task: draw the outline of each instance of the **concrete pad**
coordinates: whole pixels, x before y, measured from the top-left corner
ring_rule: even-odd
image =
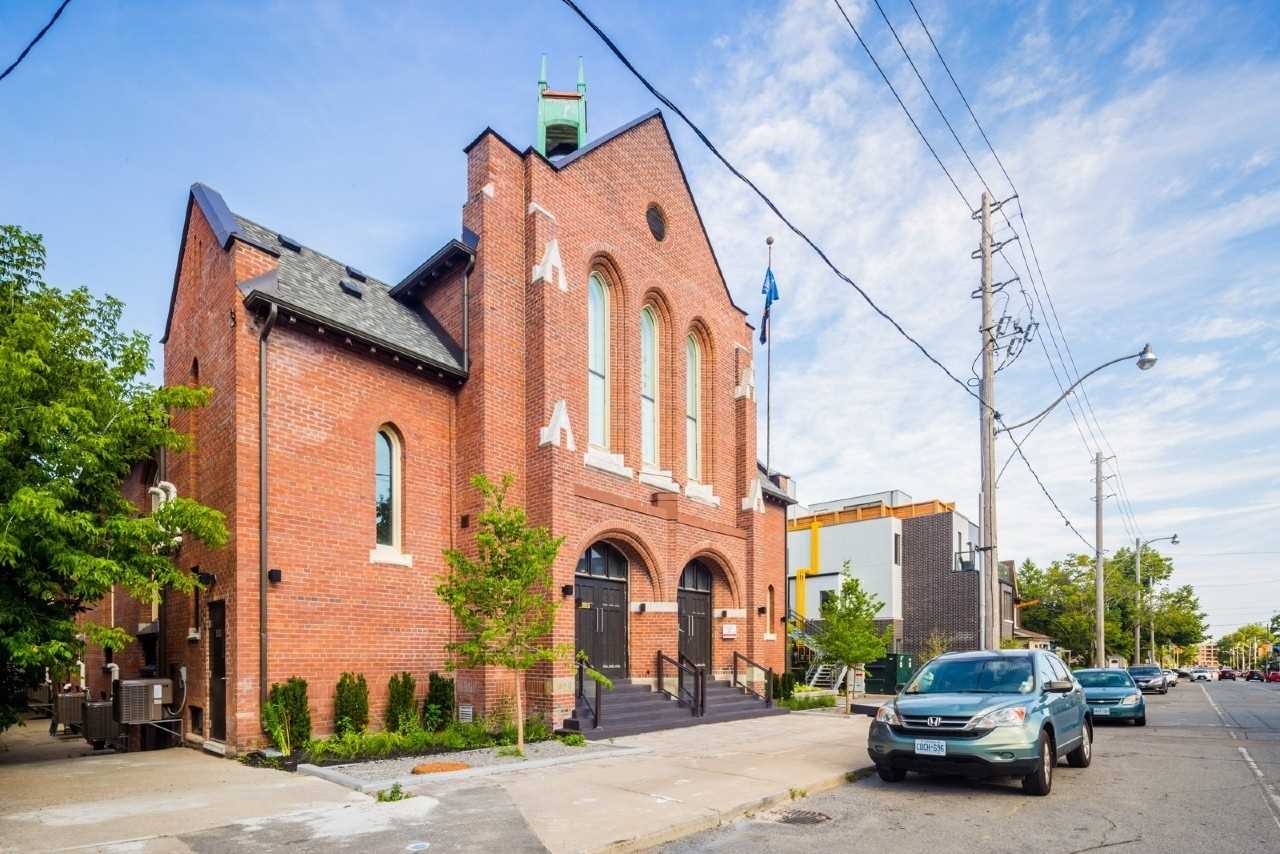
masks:
[[[54,740],[35,721],[32,726],[13,729],[4,735],[5,750],[0,756],[0,851],[92,850],[114,842],[120,852],[184,850],[155,843],[156,837],[172,837],[248,818],[314,808],[339,807],[371,799],[320,779],[242,766],[238,763],[186,747],[136,753],[89,755],[89,744]]]

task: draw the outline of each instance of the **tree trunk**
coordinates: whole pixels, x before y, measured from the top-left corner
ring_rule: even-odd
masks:
[[[852,667],[846,665],[845,684],[846,706],[847,714],[853,715],[853,706],[852,702],[853,696],[853,687],[852,678],[853,676]]]
[[[522,670],[514,670],[515,680],[515,706],[517,741],[517,754],[524,757],[524,728]]]

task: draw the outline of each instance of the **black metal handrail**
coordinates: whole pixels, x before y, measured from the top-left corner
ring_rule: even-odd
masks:
[[[698,708],[697,715],[701,716],[705,714],[706,704],[706,676],[705,665],[696,663],[688,656],[682,652],[678,651],[678,660],[687,667],[693,669],[696,674],[694,689]]]
[[[773,669],[764,667],[741,653],[734,651],[732,662],[732,684],[736,687],[741,687],[754,696],[765,701],[768,708],[773,706],[773,691],[774,673]],[[752,688],[749,680],[739,681],[739,658],[748,665],[747,671],[748,675],[752,667],[763,671],[765,675],[765,690],[763,695]]]
[[[659,650],[657,654],[657,689],[678,702],[687,702],[693,716],[700,716],[702,712],[702,704],[700,700],[704,695],[701,685],[700,671],[666,655]],[[664,677],[664,663],[669,663],[675,667],[678,675],[676,692],[672,692],[666,688]],[[693,683],[692,689],[686,689],[683,677],[686,675],[690,676]]]
[[[586,696],[585,683],[587,678],[586,671],[589,666],[587,662],[579,661],[577,666],[576,687],[576,699],[585,705],[591,716],[592,728],[598,728],[602,722],[604,702],[603,686],[600,681],[593,679],[594,687],[594,703]]]

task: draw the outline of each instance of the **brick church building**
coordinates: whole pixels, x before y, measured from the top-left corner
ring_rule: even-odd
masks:
[[[219,550],[184,544],[177,559],[207,582],[196,596],[167,595],[148,648],[162,675],[181,663],[189,674],[187,737],[237,751],[263,742],[258,706],[268,684],[297,674],[308,680],[316,734],[332,730],[333,688],[342,671],[364,672],[371,690],[371,719],[379,721],[389,675],[407,669],[424,689],[428,671],[446,669],[445,645],[457,630],[434,590],[446,571],[443,549],[469,547],[481,502],[468,482],[477,473],[515,476],[510,498],[565,542],[555,567],[556,643],[572,643],[614,680],[652,681],[658,653],[683,653],[718,676],[731,670],[735,652],[780,671],[784,661],[785,511],[794,490],[783,476],[767,477],[757,463],[752,324],[733,302],[663,117],[657,110],[587,143],[585,83],[565,92],[548,89],[543,72],[536,144],[522,150],[488,127],[467,146],[466,196],[459,233],[396,283],[384,283],[289,236],[231,211],[217,191],[198,183],[190,191],[164,340],[165,382],[208,385],[214,392],[208,407],[176,417],[194,446],[163,461],[151,478],[225,512],[232,540]],[[530,707],[558,722],[575,708],[575,666],[567,661],[528,674]],[[457,700],[479,716],[513,691],[510,671],[457,672]]]

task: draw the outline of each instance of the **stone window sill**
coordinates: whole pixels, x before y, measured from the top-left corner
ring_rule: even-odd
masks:
[[[763,633],[763,641],[776,641],[777,637],[776,633]]]
[[[369,563],[374,564],[386,564],[407,567],[413,567],[413,555],[405,554],[392,547],[379,545],[369,551]]]
[[[621,454],[615,454],[593,447],[584,454],[584,463],[588,466],[601,470],[613,475],[630,480],[634,477],[634,470],[625,465]]]
[[[681,489],[679,484],[672,479],[671,472],[647,467],[642,468],[639,477],[640,482],[666,492],[679,493]]]
[[[690,499],[715,507],[719,507],[721,502],[719,497],[714,494],[712,488],[709,484],[703,484],[691,480],[686,484],[685,493]]]

